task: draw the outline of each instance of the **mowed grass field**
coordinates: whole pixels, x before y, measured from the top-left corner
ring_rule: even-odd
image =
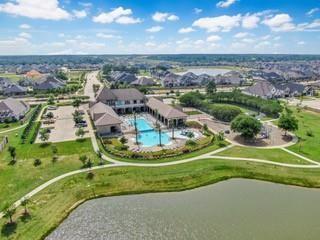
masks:
[[[211,160],[201,160],[183,164],[164,167],[153,168],[137,167],[121,167],[106,169],[95,170],[93,179],[88,178],[87,173],[78,174],[67,178],[55,183],[32,197],[28,206],[30,213],[30,218],[26,219],[22,217],[23,207],[18,208],[14,218],[17,224],[12,227],[6,227],[7,219],[0,219],[0,225],[2,228],[1,235],[1,239],[31,239],[35,240],[42,239],[60,223],[67,216],[70,211],[85,200],[97,197],[154,192],[180,191],[214,183],[231,178],[243,178],[265,180],[279,183],[290,184],[309,187],[320,187],[320,169],[302,169],[288,168],[262,164],[238,161]]]
[[[266,160],[283,163],[294,164],[311,164],[308,162],[281,149],[262,149],[246,147],[235,146],[231,148],[217,154],[219,156],[224,156],[248,158],[252,158]]]
[[[23,75],[19,75],[14,73],[0,73],[0,77],[7,78],[14,82],[18,82],[20,80],[24,77]]]
[[[300,112],[293,108],[293,113],[299,121],[299,129],[295,133],[300,139],[298,143],[292,146],[288,147],[288,149],[309,158],[316,161],[320,161],[320,113],[315,113],[310,111],[302,110]]]
[[[23,128],[4,134],[0,134],[0,137],[8,136],[9,142],[4,150],[0,154],[0,187],[1,191],[0,198],[0,208],[1,210],[6,203],[12,203],[36,187],[49,180],[64,173],[82,168],[82,164],[79,160],[80,155],[84,154],[91,158],[95,162],[97,162],[97,157],[92,148],[91,141],[90,139],[85,139],[81,141],[74,141],[51,144],[31,144],[28,142],[21,144],[20,138]],[[16,164],[11,164],[11,157],[8,151],[8,146],[12,146],[16,148]],[[58,160],[54,162],[53,160],[53,144],[57,149]],[[34,160],[39,158],[42,162],[40,166],[34,166]]]

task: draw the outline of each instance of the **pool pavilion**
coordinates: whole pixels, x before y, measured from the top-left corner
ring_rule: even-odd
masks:
[[[146,111],[150,114],[155,118],[162,122],[162,123],[168,127],[173,127],[171,126],[177,127],[184,126],[185,122],[187,118],[187,114],[186,114],[179,110],[171,106],[166,104],[157,98],[152,97],[150,98],[149,98],[146,104]]]

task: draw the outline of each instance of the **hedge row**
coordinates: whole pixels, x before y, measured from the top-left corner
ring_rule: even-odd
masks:
[[[27,122],[27,126],[24,129],[21,135],[21,143],[24,144],[29,135],[30,132],[36,119],[38,116],[42,108],[42,105],[40,104],[38,105],[37,105],[30,118],[28,124]]]

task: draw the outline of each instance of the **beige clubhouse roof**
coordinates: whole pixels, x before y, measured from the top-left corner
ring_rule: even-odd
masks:
[[[96,126],[113,125],[117,124],[121,124],[122,122],[116,112],[109,106],[103,103],[99,102],[90,107],[90,113],[94,122]]]
[[[160,115],[168,119],[185,118],[187,117],[187,115],[181,111],[171,106],[164,103],[160,100],[156,98],[152,97],[153,98],[149,98],[147,103],[146,105],[150,108],[154,110],[157,110]]]

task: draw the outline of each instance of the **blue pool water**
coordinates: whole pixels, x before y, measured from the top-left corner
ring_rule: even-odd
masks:
[[[136,121],[138,131],[139,135],[138,136],[138,140],[141,145],[145,147],[150,147],[159,145],[159,135],[158,131],[156,131],[146,119],[142,118],[137,118]],[[167,144],[171,141],[169,136],[166,132],[162,132],[161,135],[161,144]],[[133,119],[129,121],[131,125],[134,126],[134,121]]]

